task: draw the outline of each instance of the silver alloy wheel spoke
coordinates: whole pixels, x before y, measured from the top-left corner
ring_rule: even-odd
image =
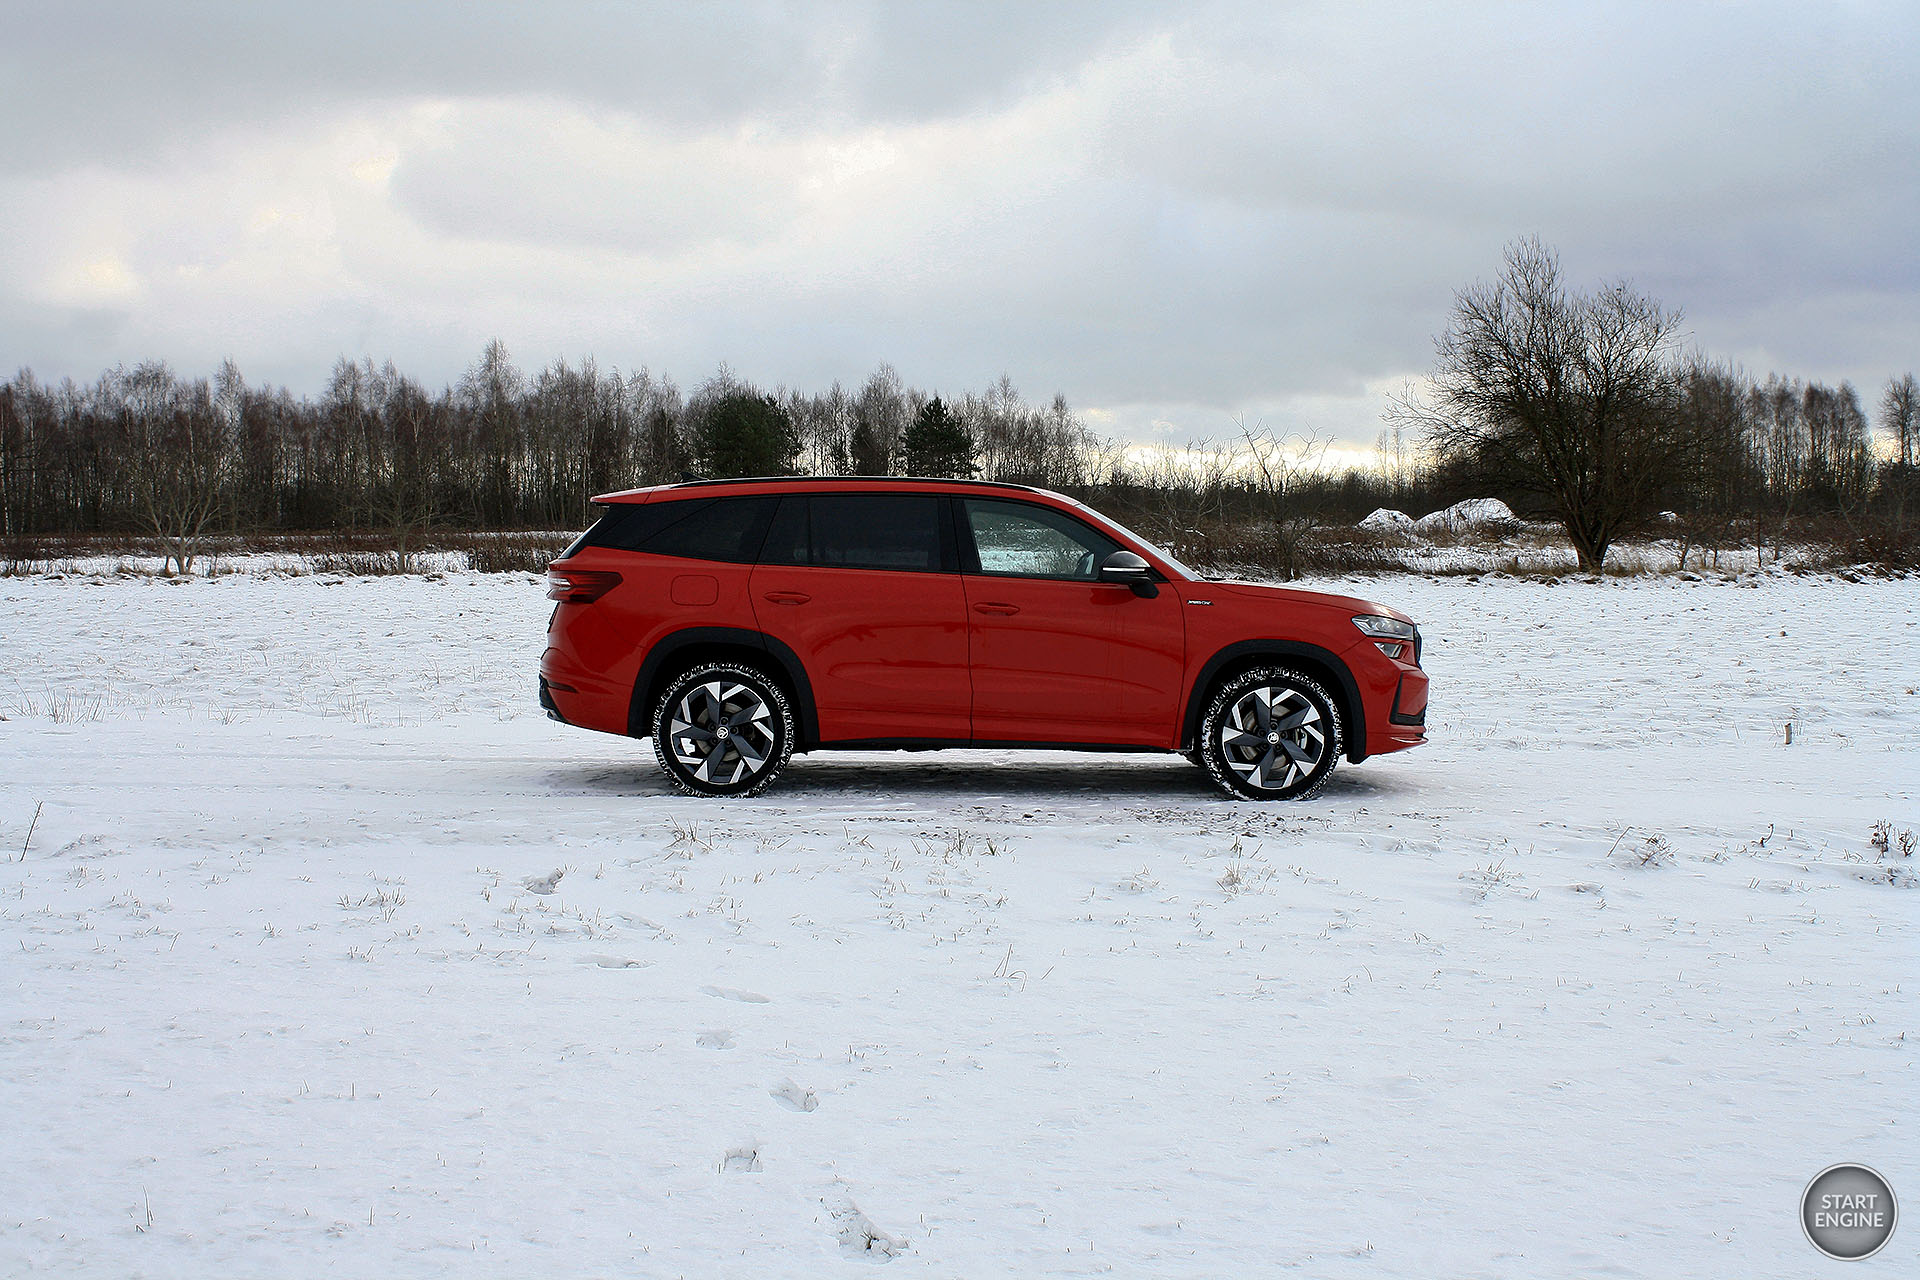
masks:
[[[1278,790],[1294,786],[1322,763],[1327,748],[1319,709],[1299,690],[1285,686],[1261,686],[1247,692],[1233,704],[1219,732],[1223,758],[1230,768],[1256,790]]]

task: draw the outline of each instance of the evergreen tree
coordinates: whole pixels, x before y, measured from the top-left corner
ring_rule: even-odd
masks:
[[[902,436],[902,448],[907,474],[916,476],[966,478],[973,476],[978,470],[973,437],[965,422],[951,412],[940,398],[935,397],[922,408]]]
[[[703,473],[711,479],[789,474],[800,444],[788,413],[773,397],[748,390],[727,391],[699,408],[695,434],[695,453]]]

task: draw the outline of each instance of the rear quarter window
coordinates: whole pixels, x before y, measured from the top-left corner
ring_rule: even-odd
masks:
[[[613,505],[567,554],[588,546],[677,557],[743,563],[754,561],[776,500],[769,497],[743,497]]]

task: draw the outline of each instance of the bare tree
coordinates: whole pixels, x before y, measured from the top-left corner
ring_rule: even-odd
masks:
[[[849,464],[853,475],[886,475],[891,472],[900,436],[906,425],[908,413],[905,393],[900,377],[891,365],[881,364],[853,401],[849,448]]]
[[[1568,292],[1555,253],[1535,238],[1509,245],[1500,277],[1458,292],[1449,325],[1438,341],[1431,402],[1408,399],[1399,411],[1425,428],[1443,460],[1459,461],[1494,484],[1539,496],[1562,524],[1585,571],[1601,571],[1610,544],[1652,511],[1661,485],[1686,448],[1673,411],[1676,393],[1673,360],[1679,314],[1617,282],[1590,296]]]
[[[635,483],[657,484],[675,481],[691,462],[684,429],[684,406],[678,387],[670,378],[655,378],[644,368],[628,380],[625,394],[637,424]]]
[[[34,474],[32,450],[35,443],[31,429],[29,408],[38,390],[30,371],[22,369],[14,380],[0,386],[0,541],[10,545],[18,533],[26,527]]]
[[[1670,479],[1669,493],[1676,506],[1680,567],[1685,570],[1691,548],[1697,543],[1717,569],[1721,552],[1733,544],[1736,521],[1751,506],[1759,484],[1759,471],[1753,448],[1755,432],[1751,387],[1735,368],[1696,359],[1681,373],[1678,413],[1682,435],[1692,446]]]
[[[1894,450],[1892,458],[1879,469],[1877,498],[1881,509],[1896,530],[1906,530],[1909,512],[1920,500],[1920,383],[1909,373],[1889,381],[1880,406],[1880,427],[1889,437]]]
[[[162,572],[190,574],[208,535],[215,529],[225,510],[225,478],[232,454],[231,443],[238,424],[239,378],[231,363],[223,368],[219,393],[212,393],[204,381],[181,385],[164,363],[152,362],[140,365],[122,381],[131,433],[143,462],[134,474],[137,508],[144,525],[160,543],[165,557]]]
[[[1894,461],[1902,467],[1911,468],[1920,466],[1920,383],[1911,372],[1889,380],[1880,405],[1880,429],[1889,436],[1894,447]]]
[[[1421,471],[1420,461],[1416,455],[1415,442],[1409,439],[1403,423],[1393,420],[1377,435],[1376,444],[1379,472],[1394,502],[1398,504],[1411,492]]]
[[[1288,581],[1299,578],[1302,568],[1302,551],[1320,523],[1325,488],[1310,482],[1322,469],[1328,443],[1311,433],[1279,437],[1256,427],[1248,427],[1243,419],[1235,421],[1246,449],[1239,459],[1260,508],[1263,508],[1269,545],[1264,556]]]

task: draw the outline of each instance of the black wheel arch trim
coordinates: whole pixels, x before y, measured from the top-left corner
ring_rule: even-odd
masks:
[[[642,662],[635,681],[628,717],[628,736],[643,738],[651,734],[650,694],[666,672],[687,652],[718,646],[755,650],[764,655],[775,676],[785,677],[798,723],[796,750],[805,750],[817,741],[818,727],[810,681],[797,654],[783,642],[752,629],[727,627],[692,627],[669,633],[651,647]]]
[[[1181,737],[1183,749],[1197,743],[1206,694],[1212,687],[1222,670],[1250,659],[1272,659],[1283,663],[1290,659],[1304,659],[1329,672],[1336,682],[1335,692],[1343,704],[1346,758],[1355,764],[1367,758],[1365,710],[1358,686],[1344,660],[1327,649],[1303,642],[1277,639],[1254,639],[1236,642],[1219,650],[1203,665],[1189,693]]]

